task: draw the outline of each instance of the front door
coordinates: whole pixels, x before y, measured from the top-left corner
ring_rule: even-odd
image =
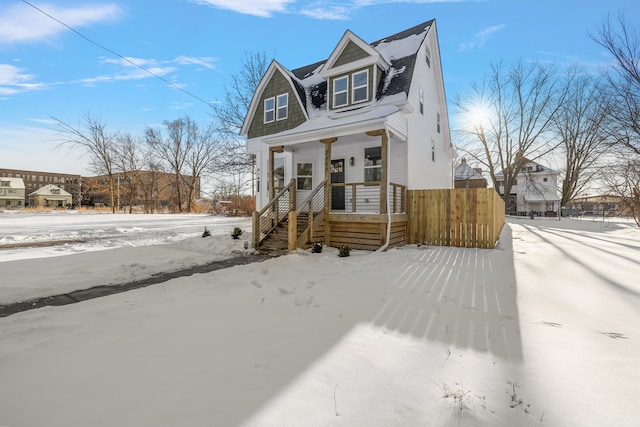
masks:
[[[345,210],[345,186],[340,186],[338,187],[332,187],[331,210]],[[344,165],[344,159],[331,160],[331,182],[332,184],[345,182]]]

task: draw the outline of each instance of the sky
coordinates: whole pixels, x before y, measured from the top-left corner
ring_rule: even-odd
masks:
[[[65,145],[52,117],[78,127],[87,115],[100,119],[111,130],[142,136],[147,127],[160,127],[164,121],[189,116],[203,127],[211,121],[212,106],[222,101],[224,87],[239,70],[245,55],[263,51],[291,70],[326,59],[347,29],[369,43],[431,19],[436,19],[450,119],[455,128],[457,117],[450,100],[470,93],[472,83],[479,83],[492,64],[498,61],[535,60],[562,65],[580,63],[595,73],[611,61],[606,52],[588,36],[607,15],[623,11],[631,22],[640,17],[640,3],[635,0],[390,0],[315,1],[311,0],[168,0],[160,2],[153,0],[114,1],[104,0],[3,0],[0,4],[0,167],[93,176],[87,157],[76,147]]]

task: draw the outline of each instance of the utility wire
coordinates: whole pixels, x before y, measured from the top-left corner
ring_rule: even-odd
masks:
[[[70,30],[90,43],[118,57],[132,65],[142,70],[152,76],[162,81],[168,85],[194,98],[210,107],[213,105],[210,102],[206,101],[200,97],[173,83],[161,76],[153,72],[145,67],[102,45],[89,38],[70,26],[51,15],[33,4],[26,0],[21,0],[22,2],[35,9],[49,18]]]

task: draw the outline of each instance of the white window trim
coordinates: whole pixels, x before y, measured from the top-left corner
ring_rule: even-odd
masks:
[[[264,100],[264,115],[263,119],[265,124],[274,122],[276,117],[276,102],[275,97],[271,97]],[[267,103],[271,100],[273,103],[273,108],[269,109],[267,109]],[[273,118],[271,120],[267,120],[267,113],[270,112],[273,114]]]
[[[349,91],[349,75],[337,78],[336,77],[333,81],[333,108],[337,108],[349,105],[349,101],[348,97]],[[338,92],[336,90],[336,86],[337,82],[342,80],[346,80],[346,86],[345,90]],[[344,93],[347,95],[344,104],[337,104],[336,102],[336,98],[338,94],[341,94]]]
[[[301,161],[296,163],[296,189],[300,191],[311,191],[309,190],[301,189],[300,186],[300,179],[310,179],[312,184],[310,189],[313,189],[313,172],[314,166],[313,162],[307,161]],[[311,165],[311,175],[302,175],[298,174],[299,170],[299,165],[305,165],[303,164],[307,164]]]
[[[369,101],[369,70],[365,69],[354,73],[351,76],[351,83],[352,89],[351,91],[352,95],[351,99],[353,104],[355,104]],[[365,84],[356,87],[355,83],[355,79],[356,75],[365,73]],[[361,89],[362,88],[366,88],[366,97],[361,100],[356,100],[355,94],[357,89]]]
[[[288,118],[288,93],[277,95],[275,107],[276,111],[275,112],[275,116],[276,120],[284,120]],[[280,101],[282,97],[286,98],[286,103],[282,106],[279,105]],[[280,110],[281,110],[284,109],[285,113],[284,117],[280,117]]]

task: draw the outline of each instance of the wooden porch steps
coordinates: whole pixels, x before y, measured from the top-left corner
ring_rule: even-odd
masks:
[[[269,236],[266,237],[261,243],[257,250],[262,253],[274,255],[279,255],[288,253],[288,222],[285,220],[276,227]]]

